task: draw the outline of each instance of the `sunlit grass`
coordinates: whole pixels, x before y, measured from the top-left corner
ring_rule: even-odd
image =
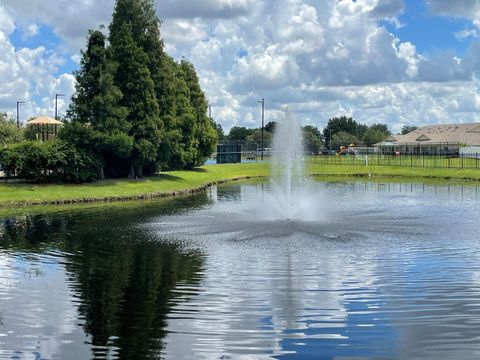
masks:
[[[156,176],[138,180],[121,179],[117,180],[108,180],[85,184],[39,184],[17,183],[0,183],[0,206],[11,206],[17,204],[40,203],[47,203],[65,200],[98,200],[115,199],[123,197],[129,198],[141,195],[149,197],[153,194],[157,196],[173,192],[180,192],[195,189],[213,183],[241,178],[254,177],[264,177],[270,174],[270,163],[260,163],[251,163],[215,165],[209,165],[190,171],[175,171],[163,173]],[[316,175],[326,176],[338,179],[354,176],[379,177],[388,178],[397,177],[401,180],[422,179],[454,179],[460,181],[480,181],[480,170],[474,169],[419,168],[411,167],[366,165],[344,165],[326,164],[313,158],[306,161],[308,173]]]

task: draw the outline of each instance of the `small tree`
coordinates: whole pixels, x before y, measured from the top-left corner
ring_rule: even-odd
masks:
[[[4,147],[6,145],[10,143],[17,143],[23,140],[24,134],[24,130],[21,128],[17,128],[14,120],[6,116],[8,115],[0,112],[0,147]]]
[[[342,131],[339,132],[333,135],[332,140],[332,149],[339,151],[340,146],[344,146],[347,147],[351,144],[355,144],[356,145],[359,143],[358,138],[353,135]]]
[[[223,140],[227,137],[226,136],[224,132],[223,128],[220,123],[214,122],[214,126],[215,126],[217,132],[218,140]]]
[[[306,152],[312,154],[318,154],[322,145],[321,134],[317,127],[309,125],[303,127],[303,137],[304,147]]]
[[[373,128],[369,128],[363,137],[363,143],[368,146],[371,146],[384,140],[389,136],[389,134],[377,129]]]
[[[274,133],[277,123],[275,121],[271,121],[269,122],[265,125],[264,130],[271,133]]]
[[[252,134],[254,130],[252,129],[248,129],[245,127],[237,126],[233,126],[230,130],[228,137],[229,140],[246,140],[248,136]]]
[[[401,135],[405,135],[419,128],[416,126],[414,126],[404,125],[401,130]]]
[[[254,142],[261,146],[262,137],[262,133],[261,129],[254,129],[252,133],[251,134],[247,136],[246,140],[250,142]],[[273,136],[271,132],[265,131],[263,131],[263,137],[264,147],[268,147],[270,143],[271,144]]]

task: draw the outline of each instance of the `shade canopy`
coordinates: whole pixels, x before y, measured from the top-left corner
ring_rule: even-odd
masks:
[[[27,125],[63,125],[63,123],[50,117],[46,116],[41,116],[27,122]]]

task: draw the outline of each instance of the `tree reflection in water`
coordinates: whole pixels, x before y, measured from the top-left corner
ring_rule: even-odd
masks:
[[[157,356],[162,353],[167,318],[173,298],[183,296],[173,291],[178,283],[194,285],[200,281],[203,261],[202,256],[198,251],[184,249],[177,243],[162,242],[152,236],[138,224],[160,213],[177,212],[193,206],[201,206],[209,201],[206,194],[200,194],[193,197],[161,202],[151,206],[138,206],[116,209],[114,214],[107,208],[85,210],[47,215],[18,216],[0,222],[0,249],[7,250],[11,253],[23,253],[38,259],[47,254],[62,257],[59,261],[64,266],[73,298],[64,300],[77,303],[79,322],[90,339],[93,359],[107,356],[124,359],[137,359]]]

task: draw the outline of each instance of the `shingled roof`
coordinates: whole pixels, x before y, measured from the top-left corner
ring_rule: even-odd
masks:
[[[382,142],[375,145],[384,145],[389,143],[404,144],[420,144],[418,143],[431,144],[446,143],[472,145],[480,145],[480,123],[467,123],[463,124],[435,125],[424,126],[404,135],[391,135]]]

